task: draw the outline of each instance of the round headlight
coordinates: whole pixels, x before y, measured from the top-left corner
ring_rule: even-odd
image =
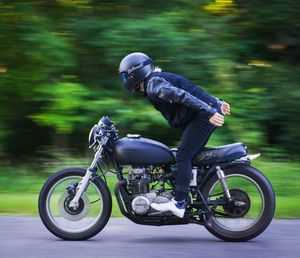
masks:
[[[91,129],[89,133],[89,136],[88,141],[89,139],[89,144],[92,145],[95,141],[95,135],[97,132],[99,128],[99,127],[98,125],[94,125]]]

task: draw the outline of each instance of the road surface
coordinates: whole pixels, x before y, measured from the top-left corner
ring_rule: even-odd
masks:
[[[116,218],[112,218],[102,232],[90,240],[82,241],[63,241],[52,235],[43,225],[38,217],[0,217],[0,257],[3,258],[42,258],[46,257],[65,258],[87,258],[91,257],[106,258],[114,257],[131,258],[137,257],[144,258],[167,257],[184,258],[188,257],[223,258],[252,258],[256,257],[271,258],[278,257],[282,258],[299,257],[300,253],[300,220],[274,220],[267,230],[261,235],[255,239],[248,242],[240,243],[230,243],[219,240],[213,236],[203,227],[196,225],[167,226],[159,227],[137,225],[126,219]]]

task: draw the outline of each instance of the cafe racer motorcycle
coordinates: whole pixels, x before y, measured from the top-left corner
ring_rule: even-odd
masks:
[[[64,169],[52,175],[46,182],[41,190],[38,203],[40,216],[47,229],[58,237],[67,240],[83,240],[93,237],[103,229],[110,218],[112,207],[112,199],[108,185],[115,183],[114,192],[120,211],[125,217],[138,224],[158,226],[187,224],[191,223],[202,225],[215,236],[226,241],[247,241],[261,234],[268,226],[273,218],[275,206],[275,196],[271,185],[267,178],[259,171],[250,165],[252,159],[257,158],[260,154],[248,155],[246,146],[241,143],[236,143],[214,148],[206,148],[194,156],[192,173],[187,200],[187,207],[183,218],[179,218],[169,212],[159,212],[151,208],[151,202],[161,203],[167,202],[173,198],[175,193],[176,155],[176,149],[171,149],[159,142],[136,135],[129,135],[120,139],[114,122],[108,117],[102,117],[99,121],[91,130],[89,136],[89,142],[95,153],[94,159],[88,169],[72,167]],[[106,173],[115,173],[117,180],[110,176]]]

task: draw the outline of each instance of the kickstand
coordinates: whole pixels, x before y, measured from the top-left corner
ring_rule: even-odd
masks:
[[[203,221],[205,225],[206,226],[210,228],[212,228],[212,215],[213,214],[209,213],[210,214],[206,213],[204,214],[203,215]]]

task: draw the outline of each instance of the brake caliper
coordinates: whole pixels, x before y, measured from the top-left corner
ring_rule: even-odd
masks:
[[[75,195],[76,193],[76,189],[78,185],[78,182],[69,182],[68,187],[67,185],[66,189],[69,195]]]

